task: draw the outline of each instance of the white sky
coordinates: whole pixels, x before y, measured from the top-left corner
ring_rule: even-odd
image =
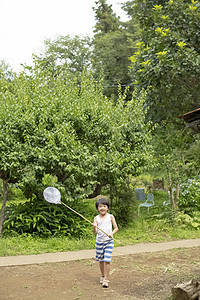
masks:
[[[47,38],[53,39],[58,35],[70,35],[70,36],[87,34],[92,35],[93,27],[95,23],[94,13],[91,7],[95,6],[95,0],[0,0],[0,61],[3,60],[13,68],[13,70],[17,72],[21,69],[20,64],[23,63],[31,64],[32,60],[32,54],[38,54],[43,48],[43,41]],[[121,16],[121,20],[125,20],[126,18],[125,12],[121,9],[121,3],[125,3],[125,0],[107,0],[108,5],[112,4],[113,11],[119,16]]]

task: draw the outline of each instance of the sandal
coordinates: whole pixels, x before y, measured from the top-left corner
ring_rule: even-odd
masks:
[[[100,284],[103,284],[104,278],[104,276],[100,277]]]
[[[108,286],[109,280],[105,278],[104,279],[102,285],[102,287],[107,288]]]

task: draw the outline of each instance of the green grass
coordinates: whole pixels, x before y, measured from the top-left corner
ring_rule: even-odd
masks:
[[[133,221],[124,228],[119,227],[119,230],[115,236],[116,241],[115,246],[133,245],[138,243],[161,242],[183,239],[191,239],[200,238],[200,234],[197,230],[181,226],[173,225],[173,222],[170,223],[170,210],[163,206],[163,202],[168,200],[168,194],[164,191],[154,191],[155,207],[150,209],[150,214],[148,214],[146,208],[141,209],[140,217],[138,217],[137,212],[138,203],[132,207],[133,211]],[[0,256],[6,256],[25,255],[45,253],[82,250],[85,249],[94,249],[95,237],[92,233],[92,227],[88,226],[87,237],[83,237],[79,239],[71,238],[64,236],[57,237],[53,236],[46,238],[42,238],[35,236],[28,235],[14,236],[4,236],[0,238]],[[88,202],[89,208],[86,217],[88,217],[94,213],[94,201]],[[18,202],[22,201],[24,200],[18,198]],[[164,212],[165,216],[162,216]]]
[[[163,222],[153,221],[150,222],[144,219],[140,219],[131,224],[126,228],[119,231],[118,238],[121,242],[121,245],[132,245],[137,243],[158,242],[164,242],[173,240],[184,239],[191,239],[200,238],[200,234],[196,229],[192,230],[188,228],[184,228],[165,224],[157,224]]]
[[[22,236],[4,237],[0,238],[0,256],[6,256],[25,255],[45,253],[83,250],[84,249],[93,249],[95,242],[95,237],[92,233],[89,237],[85,238],[77,239],[65,237],[55,237],[43,238],[35,237],[30,235],[26,236]],[[200,233],[196,230],[191,230],[179,227],[173,227],[168,225],[158,226],[158,223],[155,221],[150,222],[146,220],[138,217],[135,221],[130,224],[125,228],[120,229],[115,236],[116,241],[115,246],[119,246],[132,245],[139,243],[157,242],[161,242],[182,239],[191,239],[200,238]]]
[[[28,236],[20,236],[18,237],[4,237],[0,239],[0,256],[8,256],[23,255],[27,255],[45,253],[50,253],[70,251],[75,251],[85,249],[92,249],[94,246],[94,239],[70,239],[66,237],[57,237],[43,238]]]

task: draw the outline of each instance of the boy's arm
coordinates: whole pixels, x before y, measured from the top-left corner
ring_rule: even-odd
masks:
[[[97,221],[95,216],[93,223],[91,224],[93,227],[93,233],[96,234],[97,232]]]
[[[111,216],[111,219],[114,230],[112,231],[112,235],[113,235],[118,231],[118,227],[116,221],[115,222],[115,218],[112,214]]]

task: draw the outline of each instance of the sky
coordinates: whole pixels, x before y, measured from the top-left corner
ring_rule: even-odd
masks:
[[[32,54],[39,54],[43,49],[45,39],[54,39],[59,35],[68,35],[72,36],[77,35],[81,36],[87,34],[92,36],[93,28],[95,24],[95,14],[91,7],[95,6],[95,0],[0,0],[0,61],[4,60],[15,72],[19,72],[22,69],[21,64],[26,64],[30,65],[32,62]],[[107,4],[112,4],[112,9],[122,20],[126,20],[126,14],[121,8],[121,3],[125,3],[125,0],[107,0]]]

